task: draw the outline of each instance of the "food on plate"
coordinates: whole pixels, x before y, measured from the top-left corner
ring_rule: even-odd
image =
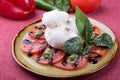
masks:
[[[91,24],[91,22],[89,20],[79,8],[77,7],[76,9],[75,18],[67,13],[62,11],[55,10],[48,12],[44,13],[42,20],[42,22],[40,25],[34,26],[31,28],[29,30],[22,40],[21,44],[20,45],[20,49],[23,51],[24,55],[27,55],[41,65],[49,65],[63,70],[72,71],[82,69],[86,67],[89,63],[94,65],[95,64],[99,63],[99,62],[108,52],[112,47],[113,45],[113,40],[110,34],[106,33],[100,29],[97,25]]]
[[[36,6],[34,2],[34,0],[0,0],[0,15],[13,19],[25,19],[29,17],[29,16],[34,14],[35,12]]]
[[[93,11],[98,8],[101,2],[101,0],[70,0],[71,5],[73,9],[76,9],[77,5],[83,12],[87,13]]]

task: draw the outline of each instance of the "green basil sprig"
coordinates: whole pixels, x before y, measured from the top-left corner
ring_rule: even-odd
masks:
[[[94,44],[98,46],[109,47],[107,48],[112,48],[112,39],[110,35],[106,33],[104,33],[100,35],[95,37],[92,41],[89,42],[93,44]]]
[[[112,46],[112,39],[110,35],[106,33],[104,33],[100,35],[96,35],[94,34],[92,26],[89,20],[81,10],[77,7],[76,9],[75,18],[76,25],[79,33],[79,36],[83,39],[81,40],[80,38],[76,37],[74,37],[68,40],[63,44],[62,48],[66,53],[71,54],[75,54],[73,53],[77,54],[81,54],[81,52],[83,56],[84,54],[84,57],[88,57],[88,53],[92,47],[94,45],[106,47],[111,48]],[[84,47],[82,46],[85,45]],[[84,40],[84,44],[83,42]]]

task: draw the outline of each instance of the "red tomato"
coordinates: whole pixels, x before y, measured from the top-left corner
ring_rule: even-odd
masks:
[[[27,37],[22,41],[22,42],[20,46],[21,49],[24,53],[29,54],[36,54],[41,53],[41,52],[45,47],[46,49],[46,44],[41,44],[40,42],[36,42],[38,41],[31,39],[33,38]]]
[[[78,64],[75,68],[72,63],[66,63],[64,66],[63,61],[61,61],[57,63],[53,64],[53,66],[54,66],[61,69],[70,71],[79,69],[84,68],[87,64],[87,59],[82,57],[80,57],[78,63]]]
[[[95,46],[91,48],[90,52],[100,54],[102,56],[103,56],[108,52],[108,48],[106,48],[102,47],[104,48],[101,47]]]
[[[46,40],[45,39],[45,37],[43,33],[42,35],[38,36],[35,36],[34,33],[38,30],[42,30],[43,32],[44,33],[46,28],[45,25],[39,25],[41,26],[36,26],[32,27],[29,31],[29,36],[34,39]]]
[[[71,5],[73,9],[75,9],[77,5],[83,12],[87,13],[94,10],[98,8],[101,2],[101,0],[70,0]]]
[[[93,25],[93,30],[96,35],[99,35],[100,33],[100,29],[95,25]]]
[[[57,52],[53,54],[53,57],[51,62],[50,63],[54,64],[60,61],[64,58],[65,54],[63,51],[58,50]],[[35,61],[36,59],[39,63],[44,64],[49,64],[49,59],[47,59],[41,58],[41,55],[43,54],[34,54]]]

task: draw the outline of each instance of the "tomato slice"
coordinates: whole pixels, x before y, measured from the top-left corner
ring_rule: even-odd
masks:
[[[100,33],[100,29],[95,25],[93,25],[93,30],[96,35],[99,35]]]
[[[65,52],[64,52],[60,50],[59,50],[54,54],[53,59],[53,63],[52,61],[53,64],[58,62],[58,61],[62,60],[65,55]]]
[[[49,59],[46,59],[42,57],[42,54],[34,54],[35,61],[36,59],[39,63],[44,64],[50,64],[48,63],[54,64],[60,61],[64,58],[65,54],[63,51],[59,50],[55,53],[53,53],[53,57]]]
[[[103,56],[108,52],[108,48],[103,47],[93,46],[90,51],[90,52],[100,54],[102,56]]]
[[[29,54],[31,46],[32,45],[28,44],[21,43],[20,48],[24,53]]]
[[[41,53],[41,51],[48,45],[46,44],[40,44],[42,43],[35,41],[37,40],[33,40],[33,39],[29,37],[26,37],[21,43],[20,48],[24,53],[29,54],[36,54]]]
[[[44,31],[42,32],[44,33],[46,28],[45,25],[41,25],[39,26],[35,26],[30,29],[29,32],[28,32],[30,37],[34,39],[38,39],[45,40],[44,34],[43,34],[39,36],[36,36],[34,35],[36,31],[40,30]]]
[[[61,69],[70,71],[79,69],[84,68],[87,64],[87,59],[83,57],[80,57],[78,60],[78,65],[77,63],[76,67],[72,64],[74,63],[65,63],[64,65],[64,60],[62,60],[57,63],[53,64],[53,66],[54,66]]]

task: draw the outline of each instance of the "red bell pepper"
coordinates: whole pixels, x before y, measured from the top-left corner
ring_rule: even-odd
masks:
[[[34,14],[36,7],[35,2],[34,4],[34,0],[0,0],[0,15],[10,18],[15,19],[25,19],[29,17],[30,15]]]

